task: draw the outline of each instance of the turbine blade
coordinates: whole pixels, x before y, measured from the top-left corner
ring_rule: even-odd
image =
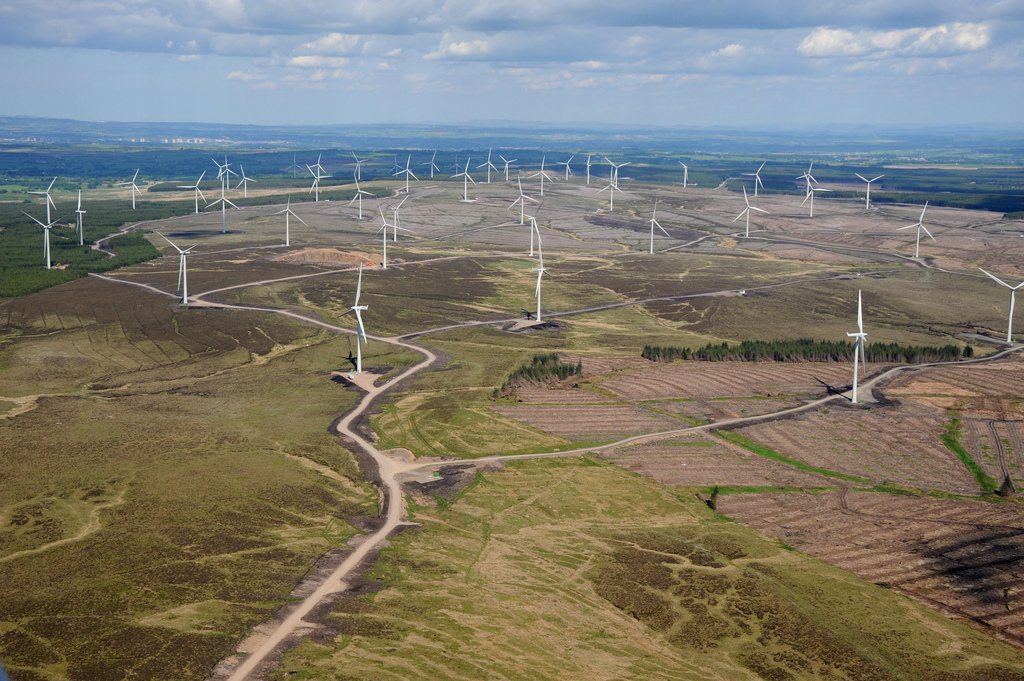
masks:
[[[1010,285],[990,273],[982,268],[979,267],[979,269],[991,278],[996,281],[1002,285],[1012,289]]]

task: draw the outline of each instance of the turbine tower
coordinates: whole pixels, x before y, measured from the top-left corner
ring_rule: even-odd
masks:
[[[354,172],[356,178],[361,180],[361,166],[365,161],[365,159],[359,159],[353,151],[352,154],[355,160],[356,166]]]
[[[586,166],[587,176],[587,184],[589,187],[590,183],[590,174],[591,160],[592,156],[588,155]]]
[[[751,206],[749,202],[745,187],[743,187],[743,191],[746,208],[732,221],[735,222],[746,214],[746,228],[745,237],[749,237],[749,227],[750,211],[752,210],[767,214],[769,213],[764,210]]]
[[[284,214],[286,217],[286,240],[285,247],[290,246],[290,224],[289,220],[290,216],[294,216],[298,220],[304,225],[308,227],[308,224],[304,222],[301,218],[290,209],[290,195],[289,193],[287,205],[285,209],[274,214],[277,215]]]
[[[766,163],[766,161],[761,164],[758,170],[754,173],[741,173],[745,176],[750,176],[754,177],[755,189],[755,197],[759,196],[758,195],[758,187],[763,188],[763,184],[759,175],[760,172],[763,168]]]
[[[858,328],[858,332],[854,333],[847,332],[847,336],[855,338],[854,353],[854,368],[852,392],[852,397],[851,401],[855,404],[858,404],[857,393],[858,369],[858,356],[862,361],[862,370],[866,375],[866,359],[864,346],[866,341],[866,334],[863,329],[862,308],[861,291],[858,291],[858,313],[857,318]]]
[[[45,224],[27,213],[23,213],[42,227],[44,231],[44,255],[45,265],[47,270],[51,269],[51,260],[50,249],[49,230],[53,227],[53,223],[49,221]]]
[[[357,323],[356,337],[357,343],[357,350],[356,373],[362,373],[361,348],[361,344],[368,344],[367,338],[361,317],[361,312],[368,309],[366,305],[359,306],[361,291],[362,263],[360,262],[357,289],[354,304],[343,314],[347,314],[354,311]]]
[[[382,225],[375,234],[379,234],[383,233],[382,242],[383,249],[382,252],[382,269],[386,269],[387,265],[387,228],[394,225],[389,225],[386,220],[380,203],[378,200],[378,207],[380,215],[382,219]]]
[[[536,287],[537,308],[536,315],[536,321],[541,322],[541,284],[542,278],[546,273],[550,277],[543,263],[542,249],[540,236],[538,230],[537,237],[537,242],[539,262],[538,267],[532,268],[538,275]]]
[[[322,152],[318,157],[317,163],[313,166],[306,165],[308,170],[314,178],[313,184],[308,193],[313,193],[315,190],[315,202],[318,202],[319,198],[319,180],[331,177],[330,175],[322,174],[325,171],[320,162],[322,156]]]
[[[501,158],[504,163],[504,167],[505,181],[508,182],[509,180],[509,168],[510,164],[517,161],[517,159],[505,159],[500,153],[498,158]]]
[[[475,186],[476,184],[468,172],[470,165],[470,158],[467,158],[465,170],[462,172],[452,176],[452,178],[464,177],[464,198],[459,201],[468,203],[477,201],[474,199],[472,200],[468,199],[468,185],[471,181]]]
[[[51,223],[51,205],[55,209],[55,205],[50,195],[50,192],[57,178],[55,177],[46,190],[42,192],[38,191],[28,192],[29,194],[45,196],[45,201],[47,216],[47,224]]]
[[[533,203],[538,203],[536,200],[524,194],[521,184],[521,178],[517,178],[519,190],[519,197],[507,208],[510,210],[515,207],[517,203],[520,204],[521,210],[521,220],[520,225],[525,224],[525,202],[529,201]]]
[[[199,186],[206,172],[204,169],[200,177],[194,185],[182,186],[178,186],[179,189],[190,189],[194,190],[195,204],[195,214],[199,214],[198,204],[199,198],[202,197],[205,203],[206,200],[204,195],[203,195]]]
[[[1018,289],[1024,286],[1024,281],[1016,286],[1011,286],[1000,279],[994,274],[978,267],[982,271],[989,275],[994,280],[1000,284],[1010,289],[1010,319],[1007,323],[1007,343],[1014,343],[1014,304],[1016,301]]]
[[[570,164],[575,155],[571,155],[569,160],[565,162],[560,162],[556,165],[565,165],[565,181],[569,180],[570,175],[572,175]]]
[[[405,228],[400,225],[400,218],[399,211],[401,207],[408,198],[407,196],[396,206],[388,205],[392,209],[394,221],[392,225],[393,229],[393,241],[397,243],[397,233],[399,230],[413,233],[412,231]]]
[[[162,237],[178,251],[179,255],[178,290],[183,292],[181,305],[188,306],[187,280],[186,261],[187,257],[192,249],[195,245],[183,250],[162,234],[159,235]]]
[[[871,184],[885,176],[884,174],[869,180],[857,173],[854,174],[867,183],[866,200],[866,205],[865,209],[868,210],[870,209],[870,196]]]
[[[117,186],[131,186],[132,190],[132,206],[134,211],[136,207],[135,198],[137,192],[141,197],[141,190],[137,186],[135,181],[141,169],[137,169],[131,181],[118,183]]]
[[[410,176],[418,181],[418,179],[412,172],[410,168],[411,158],[410,154],[407,159],[407,166],[403,169],[399,169],[397,173],[396,171],[393,176],[405,175],[405,193],[408,194],[409,192],[409,180]]]
[[[801,206],[809,200],[810,200],[810,212],[809,217],[813,217],[814,193],[817,192],[829,192],[832,190],[815,187],[813,187],[808,184],[807,193],[804,200],[801,204]]]
[[[350,201],[349,206],[358,200],[358,219],[363,220],[362,211],[362,196],[365,195],[369,197],[377,198],[373,194],[361,189],[358,179],[354,172],[354,178],[357,189],[357,193]]]
[[[84,224],[83,215],[88,211],[82,210],[81,203],[81,190],[79,190],[78,202],[78,206],[76,210],[76,217],[78,236],[79,234],[80,245],[84,245]]]
[[[489,184],[491,182],[490,175],[492,169],[497,172],[497,167],[492,164],[491,159],[492,150],[489,148],[487,159],[485,163],[478,166],[477,165],[477,169],[483,168],[487,168],[487,178],[486,182]]]
[[[543,156],[540,170],[527,178],[532,179],[538,177],[540,178],[540,186],[541,184],[540,194],[543,198],[544,194],[544,182],[546,178],[549,182],[553,182],[553,179],[548,174],[545,169],[546,156]]]
[[[903,229],[917,228],[916,236],[915,255],[916,260],[919,256],[919,248],[921,231],[923,230],[934,242],[935,240],[931,233],[923,225],[923,217],[928,205],[927,200],[917,223],[896,229],[901,232]]]
[[[650,236],[650,254],[654,253],[653,247],[654,243],[654,232],[655,226],[667,236],[671,236],[664,229],[656,219],[656,210],[658,201],[656,201],[651,220],[649,222],[651,227]]]
[[[430,161],[426,163],[422,163],[419,165],[429,166],[430,178],[433,179],[435,171],[440,172],[440,168],[435,164],[436,154],[436,150],[435,150]]]
[[[688,177],[688,165],[683,163],[681,160],[679,163],[684,169],[684,180],[683,185],[685,189],[687,187]]]
[[[253,179],[247,177],[244,172],[244,166],[240,165],[241,179],[239,183],[235,188],[236,190],[239,186],[243,187],[243,198],[247,198],[247,182],[251,181],[255,183],[257,181]]]

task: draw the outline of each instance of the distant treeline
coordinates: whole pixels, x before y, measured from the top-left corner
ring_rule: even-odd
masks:
[[[852,361],[855,345],[846,341],[833,342],[808,339],[800,339],[789,341],[743,341],[735,346],[725,342],[718,344],[710,344],[694,349],[679,347],[646,345],[641,353],[644,358],[653,361],[696,360],[701,361],[744,361],[753,362],[764,361],[787,362],[839,362]],[[865,354],[868,362],[885,363],[906,363],[911,364],[953,361],[974,356],[973,347],[950,344],[942,346],[917,346],[892,343],[872,343],[865,346]]]
[[[539,384],[551,381],[561,381],[571,377],[582,375],[582,360],[575,364],[561,362],[558,353],[539,353],[534,355],[530,364],[523,365],[514,370],[500,388],[494,390],[494,397],[509,395],[516,388],[528,383]]]

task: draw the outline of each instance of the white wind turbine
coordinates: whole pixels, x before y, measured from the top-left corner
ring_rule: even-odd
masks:
[[[807,190],[807,195],[805,196],[805,200],[800,204],[803,205],[810,199],[810,212],[809,217],[813,217],[813,212],[814,198],[815,192],[830,192],[831,190],[822,188],[814,187],[808,185]]]
[[[295,153],[293,155],[293,164],[284,170],[287,172],[292,172],[293,178],[297,176],[297,172],[300,172],[302,167],[297,162]]]
[[[50,214],[51,205],[55,211],[55,205],[50,195],[50,192],[57,178],[55,177],[51,182],[46,191],[36,191],[28,192],[29,194],[45,196],[45,201],[47,216],[47,223],[51,223],[51,212]]]
[[[207,205],[206,208],[209,208],[220,203],[222,207],[222,234],[226,234],[226,206],[230,205],[235,209],[240,210],[235,204],[226,198],[225,194],[227,182],[226,178],[231,171],[226,168],[226,158],[223,175],[222,186],[221,197],[213,202]]]
[[[137,186],[135,182],[140,171],[140,169],[137,169],[131,181],[118,183],[117,186],[131,186],[132,190],[132,203],[133,211],[136,207],[135,198],[137,192],[141,197],[141,190]]]
[[[732,221],[735,222],[746,214],[746,229],[745,236],[749,238],[749,227],[750,211],[752,210],[767,214],[769,212],[752,206],[749,203],[748,197],[744,186],[743,191],[746,208]]]
[[[560,162],[556,165],[565,165],[565,181],[569,180],[570,175],[572,175],[570,164],[574,157],[574,155],[572,155],[569,160],[565,162]]]
[[[813,168],[813,160],[810,164],[808,171],[796,178],[797,180],[804,179],[806,184],[805,199],[811,194],[811,188],[818,182],[811,173]]]
[[[649,222],[651,227],[650,238],[650,253],[653,254],[654,236],[654,232],[655,226],[667,236],[671,236],[664,229],[656,219],[656,210],[658,201],[656,201],[651,220]]]
[[[195,245],[183,250],[162,234],[159,235],[162,237],[178,251],[179,255],[178,290],[182,290],[183,295],[181,305],[188,306],[187,280],[186,261],[187,257],[192,249]]]
[[[483,168],[487,168],[487,178],[486,182],[489,184],[491,182],[490,175],[492,169],[497,172],[497,167],[492,164],[491,159],[492,150],[489,148],[487,159],[485,163],[478,166],[477,165],[477,169]]]
[[[274,214],[277,215],[284,214],[286,217],[286,240],[285,247],[290,246],[290,222],[289,220],[290,216],[294,216],[298,220],[304,225],[308,227],[308,224],[304,222],[301,218],[290,209],[290,194],[289,194],[287,203],[285,209]]]
[[[243,187],[243,198],[247,198],[247,182],[251,181],[255,183],[257,181],[253,179],[246,176],[244,172],[244,166],[240,165],[241,179],[239,183],[235,188],[236,190],[239,186]]]
[[[354,178],[357,190],[356,194],[350,201],[349,206],[358,201],[358,219],[363,220],[362,211],[362,196],[365,195],[369,197],[376,198],[372,193],[362,190],[359,184],[358,178],[354,173]]]
[[[619,179],[618,176],[618,172],[621,167],[629,166],[632,162],[627,162],[620,164],[616,164],[612,162],[606,156],[605,159],[611,166],[610,174],[611,180],[617,187]]]
[[[683,185],[685,189],[687,187],[688,177],[688,165],[683,163],[682,161],[679,161],[679,163],[684,169],[684,181]]]
[[[322,174],[325,171],[320,162],[322,155],[321,153],[315,166],[306,165],[308,170],[314,178],[313,184],[308,193],[315,193],[315,202],[318,202],[319,198],[319,180],[331,177],[330,175]]]
[[[919,252],[920,236],[922,229],[934,242],[935,240],[931,233],[923,225],[923,217],[928,205],[927,200],[917,223],[900,228],[896,231],[913,228],[917,228],[916,236],[915,259],[919,258]]]
[[[78,205],[75,212],[76,214],[77,229],[80,241],[80,245],[84,245],[84,221],[83,216],[88,211],[82,210],[81,203],[81,190],[79,190]]]
[[[44,253],[45,265],[47,270],[51,269],[51,258],[50,249],[49,230],[53,227],[53,223],[49,221],[45,224],[27,213],[23,213],[42,227],[44,231]]]
[[[590,183],[590,176],[591,160],[592,156],[588,155],[586,166],[587,176],[587,184],[589,187]]]
[[[510,210],[516,206],[516,204],[520,204],[521,210],[521,220],[520,225],[525,224],[525,202],[529,201],[533,203],[538,203],[536,200],[526,195],[523,191],[521,183],[521,178],[517,178],[519,190],[519,197],[507,208]]]
[[[182,186],[178,186],[179,189],[189,189],[194,190],[195,204],[195,213],[199,214],[198,204],[199,198],[202,197],[205,203],[206,200],[204,195],[203,195],[199,186],[206,172],[204,169],[200,177],[194,185]]]
[[[532,257],[534,256],[534,239],[535,233],[539,241],[539,228],[537,224],[535,215],[530,217],[530,249],[529,256]]]
[[[539,262],[538,267],[532,268],[538,275],[536,287],[537,308],[536,315],[536,321],[541,321],[541,282],[542,278],[546,273],[550,277],[545,267],[544,267],[540,235],[538,229],[537,236],[537,242]]]
[[[361,350],[361,344],[368,344],[367,338],[361,317],[361,312],[369,308],[364,305],[360,306],[359,303],[361,292],[362,263],[360,262],[357,289],[354,304],[343,314],[348,314],[348,312],[354,312],[356,317],[357,325],[356,335],[357,345],[356,373],[362,373]]]
[[[470,159],[468,156],[464,171],[452,176],[452,178],[464,177],[464,198],[459,202],[475,202],[475,199],[472,200],[468,199],[468,185],[471,181],[476,186],[476,182],[473,180],[468,171],[470,166]]]
[[[857,173],[855,175],[867,183],[866,202],[866,210],[870,210],[870,196],[871,184],[885,176],[884,174],[869,180]]]
[[[397,243],[397,234],[398,230],[414,233],[410,230],[405,228],[400,225],[400,216],[399,211],[401,207],[408,198],[408,195],[396,206],[388,205],[391,207],[393,215],[393,241]]]
[[[532,179],[538,177],[540,178],[540,183],[541,187],[540,194],[543,198],[544,194],[544,182],[546,178],[550,183],[554,180],[550,177],[545,169],[546,155],[543,156],[540,171],[529,176],[528,179]]]
[[[509,168],[510,164],[517,161],[517,159],[505,159],[500,153],[498,158],[501,158],[504,163],[504,167],[505,181],[508,182],[509,180]]]
[[[1010,319],[1007,323],[1007,343],[1014,343],[1014,306],[1017,296],[1017,289],[1024,287],[1024,281],[1016,286],[1011,286],[1000,279],[994,274],[978,267],[982,271],[989,275],[994,280],[1000,284],[1010,289]]]
[[[760,172],[763,168],[766,163],[766,161],[761,164],[758,170],[754,173],[741,173],[745,176],[750,176],[754,177],[755,187],[755,197],[759,196],[758,195],[758,187],[763,188],[763,184],[759,175]]]
[[[393,176],[404,175],[405,177],[405,193],[409,194],[409,180],[410,176],[418,181],[418,179],[410,169],[411,155],[409,155],[407,159],[407,163],[406,167],[395,172]]]
[[[387,228],[396,226],[388,223],[384,214],[383,209],[378,200],[378,207],[380,215],[382,219],[382,226],[378,229],[377,234],[383,233],[382,240],[382,269],[386,269],[387,265]]]
[[[607,190],[610,196],[610,203],[609,212],[613,212],[614,208],[614,191],[621,191],[618,186],[618,169],[627,165],[631,162],[628,162],[617,165],[612,162],[606,156],[606,160],[610,165],[610,180],[608,185],[597,191],[600,193]]]
[[[858,332],[854,333],[847,332],[848,337],[855,338],[854,353],[854,367],[852,393],[851,400],[854,404],[858,403],[857,394],[858,368],[858,357],[862,362],[861,370],[866,374],[866,359],[865,352],[866,334],[863,327],[861,291],[858,291],[858,313],[857,318],[858,328]]]
[[[356,165],[354,172],[356,179],[361,179],[361,165],[367,160],[361,159],[353,152],[352,152]]]
[[[436,150],[435,150],[430,161],[426,163],[422,163],[419,165],[429,166],[430,178],[433,179],[435,171],[440,172],[440,168],[435,164],[436,154],[437,154]]]

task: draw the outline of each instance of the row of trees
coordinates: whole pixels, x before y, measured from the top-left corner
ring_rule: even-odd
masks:
[[[514,392],[517,387],[521,387],[526,384],[541,384],[551,382],[562,381],[575,376],[582,376],[582,360],[575,364],[562,362],[557,353],[539,353],[534,355],[530,363],[520,366],[514,370],[500,388],[495,389],[494,394],[495,398],[506,396]]]
[[[732,345],[726,342],[718,344],[710,343],[702,347],[694,349],[679,347],[646,345],[641,353],[643,357],[652,361],[698,360],[703,361],[727,361],[824,362],[840,362],[853,361],[855,345],[846,341],[818,341],[811,339],[799,339],[790,341],[745,341]],[[869,362],[884,363],[906,363],[911,364],[950,361],[973,357],[973,348],[969,346],[961,347],[954,344],[939,346],[919,346],[894,343],[870,343],[865,346],[865,356]]]

